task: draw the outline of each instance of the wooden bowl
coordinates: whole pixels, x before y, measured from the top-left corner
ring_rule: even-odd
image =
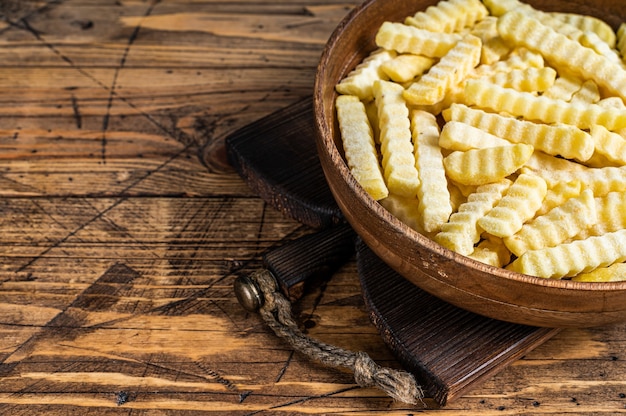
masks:
[[[331,36],[322,54],[315,81],[314,99],[319,157],[329,185],[335,198],[348,221],[369,247],[392,268],[420,288],[458,307],[493,318],[516,323],[547,327],[591,327],[626,321],[626,282],[588,283],[547,279],[524,275],[484,264],[452,252],[413,230],[392,215],[369,196],[351,175],[342,155],[342,148],[334,109],[335,85],[368,54],[375,49],[374,39],[377,28],[385,21],[403,21],[405,17],[436,3],[439,0],[370,0],[355,9],[344,19]],[[530,5],[546,11],[573,12],[592,15],[604,20],[616,29],[621,22],[626,20],[626,10],[621,3],[614,0],[527,0]]]

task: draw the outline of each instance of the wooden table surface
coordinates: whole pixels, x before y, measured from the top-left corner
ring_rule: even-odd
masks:
[[[234,278],[259,268],[263,253],[311,230],[273,210],[254,194],[226,162],[223,139],[242,126],[311,94],[316,65],[325,42],[336,25],[357,2],[346,0],[238,0],[1,0],[0,5],[0,280],[0,414],[5,415],[170,415],[296,415],[301,414],[406,415],[424,412],[473,415],[535,414],[626,414],[626,325],[564,331],[444,409],[434,410],[428,400],[416,407],[394,402],[376,389],[357,387],[349,373],[311,362],[279,340],[256,315],[244,312],[231,291]],[[361,297],[355,262],[351,260],[326,286],[314,290],[294,306],[295,317],[310,336],[348,349],[367,351],[380,365],[399,366],[370,321]]]

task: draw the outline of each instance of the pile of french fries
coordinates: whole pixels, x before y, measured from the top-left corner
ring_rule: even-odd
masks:
[[[593,282],[626,280],[626,29],[625,23],[616,31],[599,19],[585,15],[541,11],[517,0],[442,0],[437,4],[406,18],[404,22],[385,22],[377,29],[375,50],[337,84],[336,110],[347,164],[356,180],[376,201],[409,226],[447,248],[487,264],[538,277]]]

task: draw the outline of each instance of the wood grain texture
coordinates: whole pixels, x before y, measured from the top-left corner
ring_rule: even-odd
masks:
[[[409,415],[427,410],[394,403],[375,389],[357,389],[350,375],[309,362],[277,340],[256,315],[247,314],[237,305],[231,286],[236,275],[260,268],[264,253],[312,230],[268,208],[227,165],[223,148],[223,137],[245,125],[310,94],[316,65],[325,40],[356,1],[242,1],[44,0],[0,2],[0,210],[0,412],[4,415],[288,415],[311,414],[360,415]],[[438,413],[454,415],[557,414],[616,414],[624,412],[626,401],[626,326],[566,330]],[[381,365],[399,366],[371,323],[361,298],[355,262],[349,262],[325,285],[315,289],[295,305],[295,316],[310,335],[345,348],[367,351]]]

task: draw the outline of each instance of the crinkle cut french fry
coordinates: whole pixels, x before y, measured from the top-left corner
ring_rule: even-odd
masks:
[[[415,160],[420,179],[420,184],[418,188],[418,211],[421,217],[424,229],[428,232],[435,232],[439,230],[442,224],[447,221],[452,211],[443,162],[443,157],[438,143],[439,139],[439,128],[435,115],[422,111],[412,111],[411,116],[411,125],[413,141],[415,146]]]
[[[456,182],[467,185],[480,185],[500,180],[512,174],[522,167],[530,157],[534,150],[531,145],[523,144],[515,144],[511,145],[468,150],[463,152],[459,151],[453,152],[444,158],[444,166],[448,177]]]
[[[611,282],[626,281],[626,263],[615,263],[606,267],[601,267],[586,273],[581,273],[573,277],[570,280],[580,282]]]
[[[381,67],[382,71],[393,81],[401,83],[410,81],[426,72],[436,61],[432,58],[410,54],[402,54],[389,61],[384,62]]]
[[[405,19],[405,24],[428,30],[435,32],[445,32],[449,33],[456,32],[466,27],[470,27],[488,15],[488,11],[480,0],[442,0],[435,5],[427,7],[425,11],[419,11],[414,16],[410,16]]]
[[[440,58],[453,48],[462,37],[460,34],[450,33],[452,34],[433,32],[400,23],[388,22],[384,22],[379,29],[375,38],[376,44],[380,47],[389,50],[393,50],[399,53],[409,53],[434,58]]]
[[[558,170],[549,170],[538,168],[531,168],[526,166],[521,169],[522,172],[534,174],[540,176],[547,182],[549,187],[553,187],[559,182],[576,180],[582,182],[584,186],[592,190],[596,197],[604,196],[610,192],[619,192],[626,191],[626,166],[618,167],[588,168],[580,170],[572,170],[568,171]]]
[[[509,11],[522,7],[525,10],[531,9],[529,5],[525,4],[518,0],[483,0],[483,2],[489,11],[492,15],[498,17],[504,14]]]
[[[560,182],[549,188],[542,204],[541,208],[537,211],[536,215],[539,216],[546,214],[551,210],[563,204],[568,200],[579,196],[583,190],[583,184],[579,181],[574,180],[567,182]]]
[[[509,72],[498,72],[488,77],[488,81],[506,88],[512,88],[519,91],[532,92],[543,92],[552,86],[556,79],[557,73],[553,68],[547,67],[540,68],[530,67],[531,68],[513,70]]]
[[[423,229],[422,224],[421,217],[417,209],[417,199],[413,197],[404,197],[394,194],[390,194],[388,197],[380,201],[380,204],[395,217],[412,229],[428,237],[430,234]]]
[[[455,151],[466,151],[472,149],[477,149],[490,147],[509,146],[513,144],[502,137],[498,137],[484,130],[462,122],[456,121],[449,121],[444,125],[439,138],[439,144],[442,148]]]
[[[578,14],[574,13],[554,12],[548,13],[553,17],[563,21],[564,22],[575,27],[583,32],[593,32],[603,40],[609,47],[614,48],[616,45],[616,35],[612,27],[602,20],[589,15]]]
[[[467,201],[461,204],[456,212],[451,215],[447,223],[443,224],[440,232],[435,235],[434,240],[443,246],[460,254],[465,255],[471,254],[474,250],[474,246],[480,239],[480,235],[482,231],[477,225],[478,220],[488,213],[508,190],[512,183],[509,179],[503,179],[500,181],[491,183],[477,187],[475,191],[468,196]]]
[[[418,173],[415,167],[414,147],[412,142],[408,109],[402,96],[403,88],[399,85],[392,82],[379,80],[374,83],[373,90],[378,111],[383,172],[386,184],[390,192],[401,196],[410,197],[416,196],[419,183]]]
[[[597,84],[624,99],[626,98],[626,71],[620,65],[601,55],[547,26],[536,19],[518,11],[513,10],[502,15],[498,22],[498,31],[504,39],[517,45],[521,45],[541,53],[553,65],[566,67],[586,78],[594,80]]]
[[[618,51],[620,51],[621,54],[623,58],[626,57],[626,22],[620,25],[617,32],[617,36],[616,47]]]
[[[470,76],[470,78],[475,78],[486,77],[501,72],[508,72],[514,70],[530,68],[541,68],[545,66],[545,61],[541,55],[525,48],[516,48],[509,54],[505,60],[501,60],[488,65],[484,64],[477,67]]]
[[[518,257],[527,251],[553,247],[565,242],[590,226],[597,221],[596,205],[593,193],[589,190],[585,190],[577,197],[569,199],[563,204],[553,209],[544,215],[536,217],[524,224],[520,231],[511,236],[504,238],[504,242],[508,249]]]
[[[626,210],[622,209],[626,204],[626,192],[611,192],[604,196],[595,198],[597,217],[597,221],[592,225],[578,234],[574,239],[584,239],[589,237],[602,235],[609,232],[613,232],[622,229],[626,229]]]
[[[583,81],[578,76],[574,76],[570,74],[565,75],[561,75],[557,78],[552,86],[545,91],[542,95],[547,98],[557,99],[569,102],[573,97],[582,87]]]
[[[584,131],[573,126],[562,124],[550,125],[526,121],[493,113],[488,113],[479,109],[471,108],[461,104],[452,104],[444,114],[445,120],[463,122],[513,143],[523,143],[530,144],[536,149],[552,155],[559,155],[566,158],[584,161],[590,158],[594,151],[594,141],[590,135]]]
[[[626,139],[620,135],[612,132],[602,126],[597,125],[591,128],[591,135],[595,143],[595,151],[610,161],[620,165],[626,165]]]
[[[533,276],[557,279],[574,276],[580,273],[586,273],[600,267],[605,267],[614,263],[626,261],[626,230],[621,230],[605,234],[601,236],[591,237],[584,240],[579,240],[549,248],[528,251],[508,265],[506,269]]]
[[[511,50],[510,46],[501,38],[497,30],[497,18],[494,16],[486,16],[485,18],[475,24],[470,31],[471,34],[480,38],[483,44],[481,55],[481,64],[489,65],[499,61],[508,54]]]
[[[445,95],[449,88],[461,82],[480,61],[481,48],[482,44],[479,38],[472,35],[467,35],[460,41],[425,74],[417,81],[404,91],[404,97],[409,104],[416,105],[432,105],[444,99]]]
[[[496,85],[480,79],[469,79],[465,84],[465,105],[475,105],[484,109],[508,113],[516,117],[521,117],[530,121],[538,120],[548,124],[555,123],[571,124],[581,129],[587,129],[597,124],[603,125],[610,130],[618,130],[626,127],[626,111],[612,108],[604,108],[596,104],[591,104],[583,106],[541,96],[535,96],[530,93],[522,92]]]
[[[588,168],[581,164],[559,157],[549,155],[541,151],[536,150],[526,163],[524,169],[528,168],[532,170],[543,171],[545,170],[550,171],[562,170],[563,171],[580,171],[585,170]]]
[[[573,94],[571,101],[573,103],[590,104],[599,102],[601,98],[601,94],[597,85],[594,81],[590,80],[586,80],[583,84],[580,90]]]
[[[372,198],[379,200],[386,197],[388,193],[380,167],[372,132],[363,103],[355,96],[339,95],[336,100],[336,109],[346,160],[353,176]]]
[[[366,57],[359,65],[337,84],[335,88],[338,93],[348,95],[354,95],[365,101],[373,99],[372,87],[375,80],[382,79],[386,80],[388,78],[381,69],[381,65],[385,62],[392,59],[396,56],[396,52],[379,48]]]
[[[502,238],[510,236],[518,232],[522,227],[525,222],[534,217],[536,212],[541,206],[544,198],[547,192],[547,186],[545,181],[541,178],[537,176],[528,174],[520,174],[511,186],[504,197],[500,200],[496,206],[483,217],[478,220],[478,225],[484,230],[490,234]]]
[[[491,239],[486,239],[480,242],[468,257],[472,258],[483,263],[496,267],[503,267],[510,262],[511,256],[510,252],[501,240],[494,237],[489,238]]]

